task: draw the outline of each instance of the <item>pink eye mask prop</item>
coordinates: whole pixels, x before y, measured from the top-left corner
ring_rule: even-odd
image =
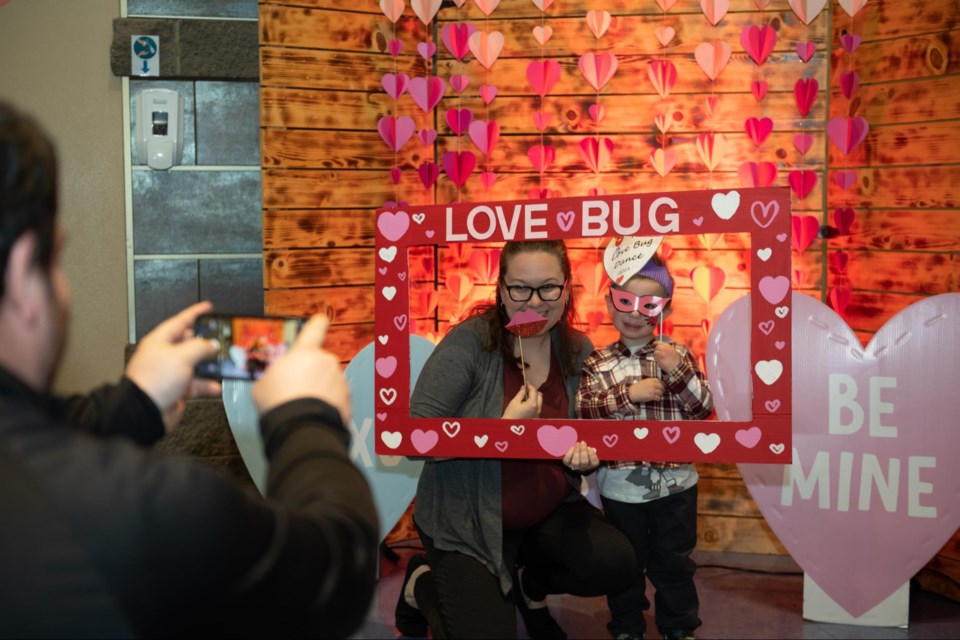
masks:
[[[636,311],[645,316],[650,317],[654,317],[660,314],[671,298],[651,295],[638,296],[626,291],[611,288],[610,293],[613,305],[617,310],[626,313],[630,313]]]

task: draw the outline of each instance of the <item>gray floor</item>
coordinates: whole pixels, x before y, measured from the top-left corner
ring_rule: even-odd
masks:
[[[951,639],[960,638],[960,604],[937,595],[915,589],[911,591],[910,623],[907,629],[854,626],[810,622],[802,619],[803,595],[803,577],[800,569],[789,557],[736,554],[697,553],[696,558],[700,567],[696,575],[703,625],[697,632],[697,638],[729,638],[880,639]],[[393,625],[393,614],[407,559],[415,550],[397,547],[400,561],[397,565],[384,558],[381,564],[381,576],[377,594],[367,621],[353,639],[394,638],[399,635]],[[610,638],[605,626],[609,618],[604,598],[578,598],[570,596],[551,596],[549,600],[551,611],[571,640],[578,638],[605,640]],[[647,638],[660,638],[654,629]],[[528,638],[520,622],[521,638]]]

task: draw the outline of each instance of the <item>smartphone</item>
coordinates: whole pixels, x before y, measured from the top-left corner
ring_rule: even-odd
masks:
[[[194,326],[194,335],[218,341],[219,348],[216,357],[198,363],[195,370],[196,375],[203,378],[253,380],[258,379],[273,362],[288,350],[305,322],[303,318],[273,316],[250,316],[219,314],[204,314],[197,319]]]

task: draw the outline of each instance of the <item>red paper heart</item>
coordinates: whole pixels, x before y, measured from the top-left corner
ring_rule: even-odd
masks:
[[[447,152],[443,154],[442,159],[443,167],[445,172],[458,188],[463,186],[476,166],[476,157],[471,151],[460,151],[458,152]]]
[[[527,65],[526,72],[526,76],[529,84],[541,98],[547,95],[556,84],[560,77],[560,64],[555,60],[534,60]]]
[[[418,133],[418,137],[420,141],[423,145],[429,146],[435,141],[437,137],[437,133],[435,129],[421,129]]]
[[[469,127],[473,117],[472,112],[468,109],[449,109],[446,113],[446,122],[456,136],[462,135]]]
[[[487,171],[480,174],[481,183],[482,183],[486,191],[490,191],[494,185],[496,181],[496,173]]]
[[[806,117],[810,111],[820,88],[817,80],[813,78],[806,79],[800,79],[795,83],[794,94],[796,103],[801,116]]]
[[[552,119],[552,114],[542,111],[537,111],[532,114],[532,119],[537,130],[543,132],[549,125]]]
[[[469,84],[469,78],[465,75],[460,74],[451,76],[450,80],[450,84],[453,89],[458,93],[462,93],[466,89]]]
[[[773,119],[766,117],[762,118],[750,117],[745,122],[745,130],[748,136],[754,144],[759,147],[767,138],[771,132],[773,127]]]
[[[854,209],[847,207],[845,208],[838,208],[834,210],[833,215],[834,225],[841,235],[847,235],[850,231],[855,220],[856,215]]]
[[[808,215],[802,216],[792,215],[792,231],[793,229],[792,244],[793,248],[798,254],[802,254],[813,242],[818,236],[820,229],[820,223],[816,217]]]
[[[869,123],[863,118],[858,116],[853,118],[843,117],[833,118],[828,121],[827,128],[827,132],[830,139],[844,154],[848,154],[856,148],[866,137],[869,131]]]
[[[838,314],[843,316],[852,299],[852,293],[850,289],[845,287],[832,288],[828,293],[828,298],[831,306]]]
[[[390,172],[391,180],[394,185],[399,184],[401,179],[402,171],[399,167],[391,167]]]
[[[607,137],[589,137],[582,139],[579,146],[581,154],[589,168],[595,173],[600,173],[609,161],[614,149],[614,145],[613,140]]]
[[[432,188],[439,176],[439,166],[435,163],[431,161],[424,161],[418,168],[418,173],[422,183],[426,189]]]
[[[493,101],[497,94],[497,86],[484,84],[479,87],[479,94],[485,104],[488,105]]]
[[[477,29],[474,25],[464,22],[462,23],[448,23],[441,31],[441,38],[448,51],[458,60],[462,61],[469,51],[469,38]]]
[[[850,99],[859,87],[860,81],[859,73],[855,71],[851,71],[841,73],[840,78],[840,85],[843,95],[848,99]]]
[[[841,46],[849,53],[853,53],[858,48],[862,41],[861,35],[851,34],[847,34],[843,34],[840,38]]]
[[[814,42],[799,42],[796,48],[799,58],[805,63],[809,61],[813,56],[817,47]]]
[[[403,46],[403,42],[398,39],[392,39],[387,43],[387,48],[390,53],[393,57],[397,57],[402,52]]]
[[[807,197],[817,183],[817,172],[810,170],[793,170],[789,172],[788,181],[793,191],[797,196],[800,201]]]
[[[751,91],[756,101],[761,102],[767,93],[768,89],[768,83],[765,81],[752,81],[750,87],[751,85]]]
[[[606,112],[606,107],[602,105],[597,104],[589,105],[588,112],[593,120],[598,124],[604,119]]]
[[[853,186],[856,181],[856,173],[852,171],[842,171],[834,173],[834,181],[841,189],[846,190]]]
[[[716,110],[718,105],[720,101],[719,96],[715,95],[711,95],[706,98],[706,108],[708,115],[712,116]]]
[[[793,143],[798,152],[802,155],[807,153],[812,146],[813,136],[807,133],[793,135]]]
[[[845,274],[849,260],[849,254],[843,251],[838,251],[829,254],[829,260],[830,270],[834,273],[840,275]]]
[[[764,161],[760,162],[746,162],[740,165],[738,172],[741,182],[744,187],[766,187],[771,185],[776,179],[778,171],[775,165],[771,162]]]
[[[555,162],[556,152],[552,146],[546,145],[533,145],[528,150],[527,156],[529,160],[538,173],[543,173]]]
[[[777,39],[776,33],[770,25],[765,25],[761,28],[754,25],[745,27],[741,34],[741,43],[744,49],[757,65],[762,65],[767,59],[775,46]]]

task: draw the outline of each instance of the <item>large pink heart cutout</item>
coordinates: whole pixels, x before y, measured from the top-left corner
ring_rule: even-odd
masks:
[[[829,307],[804,294],[794,293],[792,310],[793,362],[793,465],[739,464],[740,472],[766,520],[787,550],[814,582],[851,615],[858,618],[884,600],[916,574],[956,531],[960,522],[960,430],[957,426],[960,413],[960,294],[936,295],[911,305],[885,324],[864,349],[846,322]],[[707,346],[707,367],[720,420],[750,420],[750,302],[749,295],[731,304],[714,323]]]

